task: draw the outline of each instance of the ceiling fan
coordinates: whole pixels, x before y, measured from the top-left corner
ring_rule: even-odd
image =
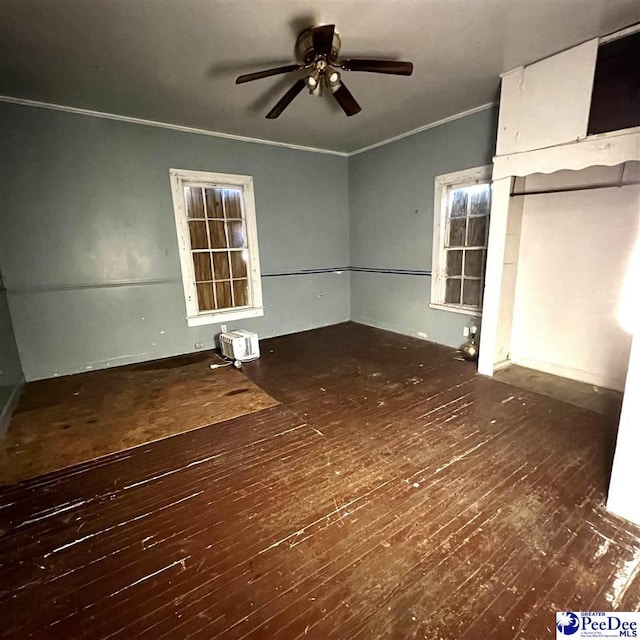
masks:
[[[361,107],[342,81],[340,70],[378,73],[411,76],[413,68],[412,62],[366,59],[354,59],[338,60],[341,43],[339,35],[335,30],[335,25],[330,24],[308,28],[299,35],[295,48],[297,63],[239,76],[236,80],[236,85],[260,79],[304,69],[308,71],[306,76],[297,80],[268,113],[265,118],[276,119],[306,86],[312,95],[321,96],[324,85],[328,88],[347,116],[352,116],[361,111]]]

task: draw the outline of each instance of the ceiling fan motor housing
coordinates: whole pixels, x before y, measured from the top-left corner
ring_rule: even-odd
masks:
[[[297,39],[295,50],[296,57],[302,64],[307,65],[312,63],[316,57],[316,54],[313,45],[313,27],[304,30]],[[339,34],[334,31],[331,52],[327,60],[332,63],[336,61],[340,51],[341,41]]]

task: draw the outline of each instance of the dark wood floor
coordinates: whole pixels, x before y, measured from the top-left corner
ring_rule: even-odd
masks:
[[[133,449],[0,491],[1,638],[316,638],[543,639],[552,635],[556,610],[632,610],[640,608],[640,531],[603,510],[615,427],[606,417],[473,374],[473,366],[456,360],[450,349],[351,324],[261,342],[263,357],[243,370],[283,405]]]
[[[609,416],[618,422],[622,405],[623,393],[617,391],[523,367],[518,365],[510,365],[496,372],[494,378],[511,385],[564,401],[577,406]]]

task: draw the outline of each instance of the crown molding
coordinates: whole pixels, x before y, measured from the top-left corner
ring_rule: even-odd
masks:
[[[348,157],[348,153],[331,150],[244,136],[173,124],[133,117],[55,104],[8,96],[0,95],[0,102],[64,112],[106,119],[140,125],[167,129],[187,133],[227,139],[279,147],[309,152],[326,154],[343,157]]]
[[[343,152],[288,143],[249,137],[168,123],[68,106],[9,96],[0,95],[0,103],[5,103],[64,112],[147,126],[167,129],[187,133],[279,147],[308,152],[326,154],[341,157],[348,158],[416,134],[492,108],[498,105],[498,101],[485,104],[436,121],[398,135],[350,152]]]
[[[626,37],[640,31],[640,22],[639,22],[619,30],[600,37],[600,44],[606,44],[613,41]]]
[[[354,151],[348,154],[349,157],[357,155],[411,136],[422,132],[454,121],[495,107],[499,104],[496,100],[473,108],[433,122],[390,138],[381,141]]]

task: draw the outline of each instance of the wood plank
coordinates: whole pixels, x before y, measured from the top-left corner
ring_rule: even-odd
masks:
[[[616,425],[607,417],[481,376],[446,348],[350,323],[262,342],[263,357],[242,370],[282,404],[0,489],[0,569],[2,577],[3,638],[236,638],[543,638],[553,629],[555,609],[593,605],[603,608],[634,607],[640,602],[640,530],[606,512],[603,508]]]

